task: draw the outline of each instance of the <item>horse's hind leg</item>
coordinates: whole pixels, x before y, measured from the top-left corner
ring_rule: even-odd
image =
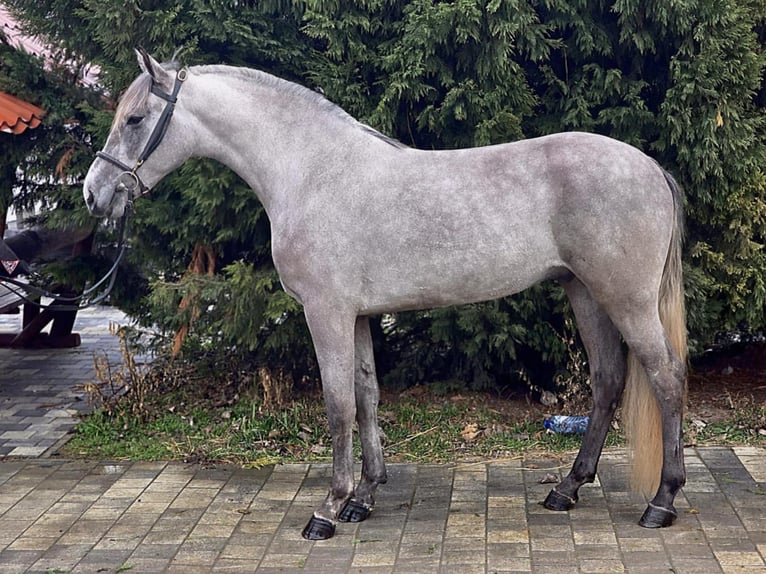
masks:
[[[360,522],[368,517],[374,506],[374,493],[378,485],[386,482],[387,478],[384,462],[377,416],[377,410],[379,399],[379,389],[376,377],[374,358],[368,317],[359,317],[356,322],[355,335],[355,392],[358,426],[362,450],[362,472],[360,482],[338,518],[342,521],[353,522]]]
[[[559,511],[571,509],[578,499],[578,490],[585,483],[593,482],[596,474],[597,465],[612,418],[624,388],[626,364],[619,333],[607,314],[591,296],[582,282],[575,278],[564,285],[576,317],[579,333],[588,354],[592,384],[593,406],[589,423],[579,452],[570,472],[561,483],[550,492],[544,503],[545,508]]]
[[[685,483],[682,430],[685,395],[685,365],[672,348],[659,319],[653,319],[631,325],[632,330],[622,329],[628,346],[643,366],[649,385],[641,385],[640,380],[636,381],[635,390],[631,389],[631,394],[638,396],[629,402],[634,404],[624,407],[624,417],[632,428],[634,449],[642,448],[651,450],[662,449],[661,471],[657,472],[647,463],[647,469],[634,468],[634,487],[643,491],[651,490],[659,473],[659,485],[653,498],[639,522],[641,526],[653,528],[670,526],[677,515],[673,504],[677,492]],[[646,424],[647,416],[643,415],[640,408],[642,404],[654,405],[655,399],[661,415],[661,446],[658,434]],[[640,465],[642,457],[636,452],[636,466]]]

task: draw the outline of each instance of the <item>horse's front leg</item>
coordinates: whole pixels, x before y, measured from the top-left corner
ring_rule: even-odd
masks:
[[[311,519],[302,532],[303,537],[309,540],[323,540],[334,536],[336,523],[339,513],[353,493],[353,483],[352,431],[356,412],[354,386],[354,318],[328,306],[305,308],[306,318],[313,340],[319,366],[333,447],[333,474],[330,490],[324,502],[314,513]]]
[[[374,493],[378,485],[386,482],[387,478],[383,455],[377,416],[377,410],[379,399],[379,390],[376,374],[369,321],[369,317],[359,317],[356,322],[355,335],[355,394],[357,413],[357,420],[362,450],[362,474],[360,482],[339,516],[339,520],[346,522],[359,522],[365,520],[370,514],[374,506]]]

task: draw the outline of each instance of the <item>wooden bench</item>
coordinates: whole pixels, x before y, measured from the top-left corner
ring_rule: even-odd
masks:
[[[0,277],[0,314],[21,314],[21,330],[11,333],[0,333],[0,347],[34,348],[38,347],[61,348],[78,347],[81,343],[80,335],[72,332],[78,310],[69,309],[70,305],[56,301],[46,303],[41,309],[39,296],[28,296],[22,287],[3,283]],[[45,236],[41,240],[36,230],[11,237],[6,243],[1,239],[4,254],[14,254],[22,259],[30,259],[35,256],[44,248],[48,248],[49,244],[71,246],[71,233],[65,237]],[[90,247],[90,238],[82,239],[76,235],[73,251]],[[77,294],[58,289],[56,294],[70,297]],[[48,334],[41,332],[51,323]],[[24,281],[17,276],[13,280]]]
[[[70,348],[79,346],[81,342],[80,334],[72,332],[76,317],[77,311],[69,309],[55,309],[63,305],[55,301],[48,304],[43,309],[39,307],[40,299],[33,297],[26,299],[0,283],[0,314],[21,314],[21,328],[18,332],[6,333],[0,333],[0,348],[37,348],[41,347],[54,348]],[[48,333],[41,332],[50,322],[51,326]]]

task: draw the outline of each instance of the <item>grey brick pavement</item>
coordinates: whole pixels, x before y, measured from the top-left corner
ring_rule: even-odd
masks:
[[[470,573],[667,572],[700,574],[766,571],[766,454],[762,448],[704,448],[687,450],[689,482],[678,500],[679,519],[673,527],[661,530],[645,530],[635,524],[646,503],[628,492],[623,452],[609,450],[604,457],[598,482],[583,489],[579,506],[569,513],[552,513],[539,505],[551,485],[538,482],[547,472],[561,473],[562,460],[533,455],[516,460],[462,464],[390,464],[390,483],[381,487],[376,511],[362,524],[340,524],[335,538],[325,542],[306,542],[300,536],[301,528],[325,493],[331,468],[326,464],[295,464],[254,469],[228,467],[207,468],[177,463],[115,463],[48,459],[7,461],[0,465],[0,570],[4,573],[178,572],[343,573]]]
[[[0,349],[0,456],[41,456],[52,453],[76,423],[75,415],[87,407],[87,395],[79,386],[94,379],[94,354],[106,355],[113,361],[119,361],[119,339],[109,334],[109,323],[126,324],[125,315],[116,309],[100,307],[79,312],[73,331],[81,334],[82,346],[69,349]],[[21,315],[0,315],[0,332],[16,332],[20,327]]]
[[[566,473],[572,461],[532,454],[512,460],[459,464],[390,464],[390,481],[379,489],[376,512],[363,524],[339,524],[336,537],[326,542],[306,542],[299,536],[302,527],[326,493],[331,470],[328,464],[298,464],[251,469],[223,466],[209,469],[187,464],[64,460],[50,457],[75,423],[73,416],[83,408],[82,393],[75,387],[92,378],[93,352],[117,353],[117,340],[107,334],[108,322],[121,317],[97,311],[77,319],[84,345],[76,349],[29,351],[0,350],[0,516],[0,574],[109,573],[307,572],[314,573],[560,573],[620,572],[692,574],[766,572],[766,447],[687,449],[688,483],[677,499],[679,518],[673,528],[646,530],[636,526],[646,502],[628,491],[624,453],[612,449],[603,456],[597,482],[582,489],[579,505],[569,513],[553,513],[538,505],[552,485],[539,483],[543,475]]]

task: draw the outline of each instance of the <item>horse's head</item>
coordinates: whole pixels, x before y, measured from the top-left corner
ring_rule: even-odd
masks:
[[[168,173],[180,165],[188,156],[180,128],[182,118],[171,121],[176,105],[176,98],[187,73],[186,69],[177,70],[174,65],[161,65],[144,50],[137,50],[138,60],[143,73],[134,81],[121,98],[106,144],[91,166],[84,182],[84,197],[88,208],[93,215],[117,218],[123,214],[129,202],[146,193]]]

